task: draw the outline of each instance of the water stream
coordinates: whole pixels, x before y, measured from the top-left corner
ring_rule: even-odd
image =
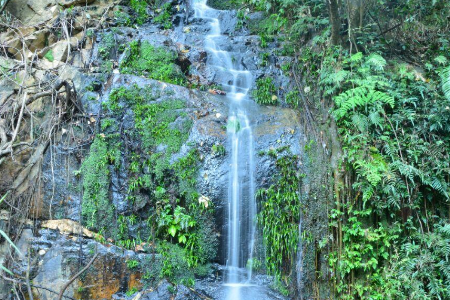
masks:
[[[228,191],[227,214],[227,250],[226,271],[224,284],[227,288],[227,299],[237,300],[249,296],[249,290],[253,289],[251,268],[245,267],[252,262],[255,236],[255,222],[256,216],[253,133],[248,113],[250,107],[254,106],[254,102],[249,99],[248,94],[253,82],[253,75],[233,58],[233,54],[221,48],[228,37],[221,34],[220,22],[218,18],[220,11],[211,8],[206,5],[206,0],[193,0],[192,7],[195,12],[195,18],[203,19],[209,24],[210,30],[204,39],[204,47],[208,54],[208,64],[227,76],[222,76],[217,81],[227,93],[226,97],[229,101],[229,116],[227,130],[229,142],[228,152],[231,153]]]

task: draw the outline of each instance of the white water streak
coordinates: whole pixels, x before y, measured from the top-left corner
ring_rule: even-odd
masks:
[[[232,84],[224,83],[223,87],[228,89],[227,96],[230,101],[230,108],[229,121],[236,125],[228,129],[231,154],[228,199],[227,271],[225,283],[230,289],[228,299],[236,300],[240,299],[240,287],[249,286],[252,275],[251,269],[242,277],[242,271],[248,260],[252,262],[256,227],[256,213],[254,167],[254,142],[252,128],[243,102],[247,99],[253,80],[251,72],[244,70],[240,64],[234,61],[230,53],[220,48],[219,44],[228,38],[221,34],[220,23],[218,16],[220,12],[211,8],[206,5],[206,0],[192,0],[195,17],[206,20],[210,26],[210,30],[204,41],[204,47],[210,56],[210,66],[231,76]]]

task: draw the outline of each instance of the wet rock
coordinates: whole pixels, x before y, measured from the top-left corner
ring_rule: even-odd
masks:
[[[120,292],[124,293],[134,287],[140,289],[143,283],[140,282],[141,274],[138,270],[134,270],[127,267],[127,260],[132,259],[140,260],[145,258],[146,254],[136,254],[132,251],[126,251],[115,246],[101,244],[92,240],[80,238],[77,242],[67,236],[62,235],[54,230],[39,230],[39,236],[34,237],[31,244],[33,248],[42,253],[40,262],[36,268],[35,276],[32,280],[35,285],[46,287],[54,291],[59,292],[66,282],[85,265],[90,261],[94,253],[99,253],[97,258],[87,272],[81,276],[71,285],[67,289],[65,295],[78,299],[111,299],[114,294]],[[40,300],[46,300],[55,299],[55,294],[47,290],[39,289]],[[80,253],[83,257],[80,259]]]
[[[228,11],[221,13],[218,18],[220,22],[221,29],[221,33],[225,35],[229,35],[235,32],[237,21],[236,15],[235,11]]]
[[[80,5],[88,5],[94,2],[96,0],[58,0],[58,4],[62,6],[67,8]]]
[[[51,146],[51,151],[47,151],[44,156],[42,177],[43,175],[43,197],[34,205],[34,211],[40,219],[66,218],[76,221],[80,221],[81,199],[79,179],[77,173],[82,165],[79,159],[79,151],[83,149],[76,146],[78,145],[68,146],[61,144]]]

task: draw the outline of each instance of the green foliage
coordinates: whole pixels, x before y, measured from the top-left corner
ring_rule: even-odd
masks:
[[[274,84],[273,83],[273,79],[270,77],[264,77],[259,79],[258,79],[256,83],[256,88],[253,92],[253,96],[258,104],[269,105],[275,105],[277,102],[276,89]]]
[[[341,295],[340,299],[353,299],[357,298],[372,299],[383,299],[384,295],[377,289],[373,289],[378,279],[383,276],[382,262],[390,257],[390,249],[394,242],[398,239],[398,235],[401,230],[398,224],[390,228],[386,228],[380,223],[370,227],[364,226],[360,219],[369,217],[373,212],[369,209],[359,211],[350,206],[344,209],[347,215],[347,222],[343,227],[343,241],[345,246],[339,257],[336,252],[331,253],[329,259],[330,266],[338,272],[339,278],[355,278],[350,286],[344,279],[337,282],[337,292]],[[336,225],[338,220],[342,217],[343,212],[339,210],[333,210],[331,214],[332,226]],[[370,273],[370,276],[364,276]]]
[[[415,233],[402,245],[398,254],[393,257],[392,267],[386,272],[389,279],[388,284],[391,291],[391,299],[446,299],[450,298],[450,267],[448,260],[450,253],[450,224],[445,223],[434,225],[434,230],[423,235]]]
[[[54,61],[54,58],[52,49],[48,50],[44,57],[49,61],[52,62]]]
[[[344,152],[344,161],[348,170],[356,174],[352,188],[356,201],[341,203],[331,216],[331,226],[341,231],[343,247],[340,251],[332,252],[329,261],[336,273],[336,288],[340,299],[421,299],[444,298],[448,279],[439,275],[434,266],[443,255],[438,247],[433,247],[430,238],[442,239],[439,225],[432,224],[446,214],[450,186],[449,177],[450,173],[448,155],[450,147],[448,110],[444,106],[444,96],[437,93],[438,82],[431,80],[439,80],[439,69],[429,75],[431,79],[417,81],[417,75],[407,66],[401,64],[387,72],[387,62],[376,53],[364,57],[360,52],[332,65],[336,72],[326,68],[321,70],[321,84],[325,93],[334,94],[335,109],[333,113],[338,126]],[[430,268],[414,269],[415,258],[418,254],[416,245],[421,245],[422,254],[430,258]],[[396,214],[411,218],[409,223],[403,224]],[[399,278],[394,273],[400,270],[412,279]],[[434,206],[433,211],[428,211],[427,206]],[[373,222],[374,218],[384,222]],[[412,243],[410,232],[414,237]],[[412,218],[411,213],[418,217]]]
[[[130,260],[126,260],[128,261],[126,263],[128,268],[130,269],[134,269],[138,267],[139,265],[139,261],[138,261],[134,259]]]
[[[387,104],[394,108],[394,98],[386,93],[374,90],[371,89],[365,86],[361,86],[353,89],[348,90],[340,94],[334,98],[335,103],[337,108],[334,112],[334,117],[338,120],[347,115],[350,110],[354,110],[358,107],[365,107],[369,105],[374,105],[374,103],[378,102],[378,105]]]
[[[145,40],[142,44],[138,41],[132,41],[127,49],[126,58],[121,64],[120,67],[122,73],[127,74],[141,75],[150,78],[170,83],[182,85],[185,84],[185,77],[177,67],[174,62],[177,56],[176,53],[169,51],[162,47],[154,47]]]
[[[215,9],[222,10],[228,10],[235,9],[243,4],[243,1],[241,0],[208,0],[207,3],[207,5]]]
[[[99,43],[98,49],[99,59],[100,59],[99,66],[99,71],[102,73],[107,74],[111,72],[113,67],[111,59],[112,54],[113,54],[116,49],[116,40],[115,36],[113,32],[110,32],[106,33],[100,34],[101,39]]]
[[[149,16],[147,11],[149,4],[152,0],[130,0],[130,4],[129,4],[131,8],[134,12],[136,16],[136,22],[138,25],[142,25],[147,20]]]
[[[114,12],[114,18],[117,23],[117,25],[122,26],[129,26],[132,24],[132,20],[130,15],[128,13],[119,10]]]
[[[252,270],[253,272],[258,271],[262,269],[262,262],[256,258],[252,258],[247,261],[246,267],[248,270]]]
[[[143,229],[132,237],[131,225],[146,223],[152,233],[151,237],[169,252],[164,254],[164,261],[161,266],[164,271],[160,274],[155,270],[145,275],[146,280],[155,280],[159,277],[167,277],[180,284],[182,278],[186,284],[191,284],[193,276],[183,277],[176,270],[178,266],[172,266],[173,261],[184,262],[186,266],[183,271],[193,273],[198,268],[214,259],[216,254],[217,241],[213,228],[211,207],[206,208],[198,203],[199,195],[196,189],[199,157],[198,151],[194,148],[173,160],[174,154],[179,153],[182,145],[186,143],[192,126],[192,121],[186,113],[186,105],[184,101],[172,98],[173,93],[160,91],[156,85],[142,88],[135,85],[128,87],[121,87],[111,91],[108,102],[103,103],[104,111],[116,120],[121,119],[123,114],[131,111],[134,119],[134,129],[129,138],[139,141],[139,147],[133,148],[130,152],[128,164],[129,177],[128,182],[128,200],[134,204],[146,195],[151,199],[147,219],[132,214],[119,216],[117,222],[117,236],[118,244],[130,249],[141,243],[140,232],[149,232]],[[115,131],[113,122],[108,121],[107,131]]]
[[[139,291],[136,287],[132,287],[131,289],[126,292],[126,296],[129,297],[133,296],[133,295]]]
[[[300,95],[298,91],[296,90],[290,90],[286,95],[285,99],[287,104],[291,105],[294,108],[298,108],[299,103],[300,99]]]
[[[105,232],[108,236],[115,235],[114,227],[110,226],[115,222],[114,213],[115,208],[109,200],[109,196],[110,174],[109,165],[118,165],[121,161],[116,157],[121,154],[117,147],[121,147],[114,138],[110,144],[110,138],[106,138],[101,136],[97,136],[91,146],[89,154],[82,163],[81,172],[83,176],[83,184],[82,221],[88,228]]]
[[[224,146],[220,144],[214,144],[212,147],[212,153],[213,153],[220,156],[224,156],[226,154],[226,150]]]
[[[301,176],[296,169],[298,157],[293,155],[284,148],[281,148],[271,154],[276,157],[276,166],[280,173],[275,178],[275,183],[266,189],[259,190],[257,196],[261,202],[261,210],[258,216],[258,222],[262,227],[264,240],[266,248],[266,263],[267,269],[270,274],[275,275],[278,280],[283,276],[288,275],[293,263],[299,240],[298,229],[298,224],[300,216],[300,200],[299,191],[301,180]],[[287,153],[281,153],[287,151]]]
[[[180,246],[165,242],[159,243],[158,251],[161,255],[163,260],[162,259],[161,277],[165,277],[175,284],[192,282],[194,279],[194,274],[187,258],[188,254],[186,253],[187,249],[180,247]]]
[[[156,23],[161,25],[164,29],[168,29],[172,28],[172,7],[170,2],[166,2],[161,8],[161,12],[152,20]]]
[[[445,96],[448,102],[449,101],[450,103],[450,67],[447,67],[447,68],[443,70],[441,75],[442,81],[442,88]]]

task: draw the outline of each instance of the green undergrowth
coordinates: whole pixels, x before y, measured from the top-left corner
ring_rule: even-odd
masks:
[[[161,1],[147,0],[129,0],[127,7],[119,6],[114,13],[114,18],[119,26],[125,26],[142,25],[150,20],[150,11],[153,10],[156,14],[152,21],[157,24],[160,24],[162,28],[169,29],[173,27],[172,20],[172,5],[169,1],[162,5],[159,3],[157,3]]]
[[[333,100],[332,116],[336,123],[343,151],[341,166],[352,179],[350,187],[338,182],[335,193],[336,204],[330,215],[330,224],[335,240],[328,258],[333,274],[335,292],[339,299],[448,299],[449,272],[446,262],[449,253],[445,244],[448,240],[448,207],[450,184],[449,158],[450,148],[450,109],[441,84],[446,66],[442,54],[437,53],[435,58],[424,62],[425,69],[421,73],[405,62],[385,59],[379,52],[364,54],[360,52],[351,54],[340,48],[329,49],[321,53],[305,48],[300,58],[302,72],[311,74],[306,83],[311,86],[320,78],[316,93]]]
[[[168,2],[164,4],[157,10],[158,14],[153,20],[155,23],[159,24],[165,29],[169,29],[173,27],[172,18],[172,6],[170,2]]]
[[[292,268],[295,263],[295,257],[299,240],[298,224],[300,216],[301,202],[299,191],[302,179],[304,175],[299,173],[298,168],[298,156],[291,153],[288,147],[283,147],[260,154],[271,156],[275,161],[276,166],[279,173],[273,177],[274,183],[268,188],[259,190],[257,194],[257,198],[260,202],[260,212],[258,216],[258,221],[262,229],[266,252],[265,256],[266,260],[266,267],[269,274],[274,275],[278,284],[278,289],[286,294],[288,291],[284,283],[291,282],[290,273]]]
[[[138,245],[142,245],[149,251],[155,251],[163,254],[158,270],[148,270],[144,278],[149,285],[156,280],[165,277],[175,284],[192,284],[195,274],[201,274],[207,264],[216,258],[217,240],[214,230],[212,203],[199,202],[200,195],[196,188],[200,158],[194,144],[188,145],[190,149],[180,156],[181,148],[187,141],[192,124],[184,101],[173,97],[173,93],[167,90],[163,91],[156,85],[142,87],[134,86],[112,89],[108,101],[103,103],[103,111],[106,116],[101,122],[101,131],[95,139],[82,168],[84,192],[83,201],[83,222],[88,228],[101,232],[105,238],[113,238],[116,244],[132,250]],[[129,210],[123,213],[118,214],[112,202],[110,192],[112,172],[127,172],[124,193]],[[119,134],[121,121],[125,116],[132,118],[134,127]],[[132,266],[146,272],[144,263],[137,264]]]
[[[253,96],[258,104],[269,105],[275,105],[277,102],[278,97],[277,96],[277,91],[275,86],[271,77],[264,77],[257,80],[255,89],[253,92]]]
[[[184,75],[174,62],[177,57],[177,54],[162,47],[156,47],[150,44],[146,41],[142,42],[136,41],[132,41],[126,51],[127,58],[121,63],[120,68],[121,72],[125,74],[132,74],[141,76],[166,82],[180,85],[184,85],[186,82]]]

